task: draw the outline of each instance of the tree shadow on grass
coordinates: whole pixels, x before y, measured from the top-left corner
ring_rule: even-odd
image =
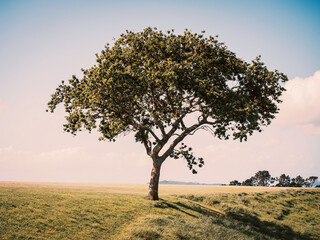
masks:
[[[157,204],[153,205],[158,208],[169,208],[174,209],[178,211],[180,211],[180,212],[193,217],[195,217],[197,216],[185,210],[180,207],[179,206],[178,204],[170,201],[161,199],[161,201],[155,203]]]
[[[214,217],[221,216],[223,215],[219,212],[212,209],[193,202],[192,205],[188,205],[181,202],[178,202],[175,204],[182,208],[188,209],[195,212],[199,213],[205,216],[210,216]]]
[[[210,217],[212,221],[212,224],[220,225],[226,228],[231,228],[236,230],[246,235],[251,237],[255,237],[257,232],[261,236],[265,236],[265,239],[274,238],[272,239],[309,240],[314,239],[308,234],[303,234],[295,231],[288,226],[274,222],[265,221],[261,220],[256,216],[241,210],[242,209],[233,210],[229,210],[224,214],[202,205],[194,202],[187,204],[180,201],[175,202],[166,200],[162,200],[154,207],[167,208],[171,208],[181,212],[195,218],[199,218],[199,214],[206,217]],[[250,230],[249,232],[248,227]]]
[[[204,206],[200,204],[193,202],[189,202],[189,204],[182,203],[181,201],[172,201],[161,199],[156,205],[155,203],[155,207],[162,208],[171,208],[193,217],[198,218],[200,213],[203,216],[208,216],[213,217],[222,216],[222,214],[221,213],[210,208]]]
[[[241,232],[249,234],[243,226],[249,226],[253,231],[261,233],[267,237],[271,237],[277,239],[286,239],[291,240],[295,239],[303,240],[307,240],[314,239],[308,234],[302,234],[298,232],[293,231],[293,229],[288,226],[282,224],[278,224],[274,222],[265,221],[261,220],[256,216],[246,213],[239,211],[240,212],[230,211],[226,213],[226,218],[230,220],[234,223],[235,227]]]

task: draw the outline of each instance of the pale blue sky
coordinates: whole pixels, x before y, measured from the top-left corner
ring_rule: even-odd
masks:
[[[112,44],[114,39],[126,30],[140,31],[148,26],[157,27],[162,30],[175,29],[178,34],[187,28],[196,33],[206,29],[207,35],[219,35],[219,39],[240,57],[248,61],[259,55],[270,69],[277,69],[287,74],[290,79],[298,77],[305,79],[320,69],[320,1],[227,1],[46,1],[0,1],[0,180],[111,182],[147,182],[150,174],[150,163],[145,154],[143,147],[134,143],[132,136],[120,139],[118,143],[98,142],[95,134],[91,135],[84,133],[74,138],[70,135],[62,133],[63,115],[61,111],[54,114],[45,113],[46,104],[61,80],[69,79],[73,74],[80,74],[80,68],[89,68],[95,62],[95,54],[101,51],[107,42]],[[308,97],[313,96],[305,87],[307,80],[296,80],[303,87],[299,93],[290,91],[289,99],[279,124],[275,123],[264,132],[254,136],[245,144],[219,141],[204,133],[189,139],[198,155],[204,155],[206,163],[197,176],[191,175],[183,162],[167,162],[162,172],[163,179],[209,182],[227,182],[235,178],[242,180],[263,167],[275,175],[283,172],[295,175],[320,175],[320,134],[317,133],[320,121],[320,110],[313,104],[320,99],[317,95],[305,102],[304,109],[295,109],[293,105],[298,93]],[[313,76],[308,86],[317,92],[319,79]],[[310,120],[288,121],[302,116],[310,115]],[[182,170],[179,174],[170,169],[178,167]],[[137,165],[139,169],[128,174]],[[130,161],[129,167],[124,165]],[[129,175],[121,179],[122,175]]]

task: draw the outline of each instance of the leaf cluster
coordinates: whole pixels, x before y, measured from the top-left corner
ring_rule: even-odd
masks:
[[[201,168],[204,164],[204,161],[202,157],[196,158],[193,154],[192,149],[193,148],[189,147],[183,143],[182,143],[179,149],[180,150],[174,150],[170,156],[172,158],[176,159],[180,158],[184,158],[187,162],[187,163],[188,168],[193,172],[191,173],[196,174],[197,172],[194,168],[194,166],[197,166]]]

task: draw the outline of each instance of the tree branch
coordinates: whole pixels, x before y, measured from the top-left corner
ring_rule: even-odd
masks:
[[[157,142],[161,141],[160,140],[152,130],[148,128],[145,129],[150,132]]]
[[[206,122],[203,118],[203,120],[199,122],[184,130],[172,143],[162,156],[160,156],[161,161],[164,161],[172,152],[178,143],[180,142],[187,136],[192,132],[202,125],[206,123]]]
[[[158,154],[161,150],[163,147],[168,141],[172,136],[178,128],[179,125],[181,121],[185,115],[183,115],[175,121],[172,126],[171,130],[166,134],[163,137],[154,148],[152,154]]]

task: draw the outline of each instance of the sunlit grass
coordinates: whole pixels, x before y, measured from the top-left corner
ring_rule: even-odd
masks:
[[[167,239],[320,239],[320,190],[296,189],[285,190],[277,188],[234,187],[202,186],[161,186],[161,200],[154,202],[146,200],[147,185],[103,184],[92,184],[20,183],[0,182],[0,239]]]

